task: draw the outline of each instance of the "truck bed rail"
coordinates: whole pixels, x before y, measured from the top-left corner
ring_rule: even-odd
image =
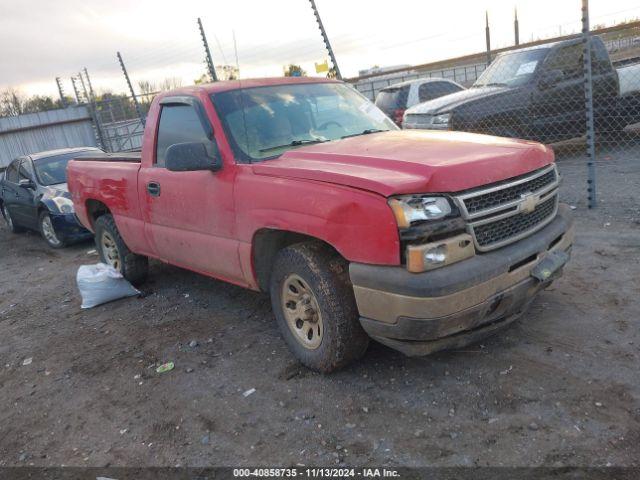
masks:
[[[141,163],[141,152],[125,152],[123,153],[106,153],[88,154],[76,157],[72,160],[76,161],[90,161],[113,162],[120,162]]]

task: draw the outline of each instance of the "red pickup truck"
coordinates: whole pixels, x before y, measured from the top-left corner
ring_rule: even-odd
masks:
[[[285,341],[300,361],[311,368],[328,373],[363,355],[371,338],[413,356],[475,342],[519,318],[536,294],[561,273],[572,246],[573,232],[570,210],[558,200],[559,177],[552,150],[538,143],[456,132],[401,131],[376,107],[348,85],[327,79],[277,78],[223,82],[162,93],[154,99],[148,116],[141,154],[99,155],[73,160],[68,166],[68,182],[79,221],[94,233],[101,259],[118,269],[133,282],[143,281],[150,257],[255,290],[270,292],[273,310]]]

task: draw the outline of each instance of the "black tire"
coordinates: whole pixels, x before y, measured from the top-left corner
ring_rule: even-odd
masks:
[[[123,240],[117,228],[113,218],[111,214],[106,214],[99,217],[95,222],[95,240],[98,253],[102,262],[113,266],[129,281],[133,284],[140,284],[146,279],[148,272],[148,258],[134,253],[129,249]],[[119,262],[115,263],[108,258],[102,242],[106,233],[115,245],[119,258]]]
[[[2,214],[4,218],[8,228],[11,232],[15,234],[24,232],[26,230],[25,229],[19,226],[15,225],[5,204],[3,204],[2,207]]]
[[[319,372],[328,373],[340,368],[361,357],[366,351],[369,339],[359,322],[359,315],[348,273],[348,263],[330,248],[318,242],[305,242],[284,248],[277,255],[270,280],[270,293],[273,310],[283,337],[294,354],[304,365]],[[312,349],[307,347],[296,337],[285,316],[283,301],[283,291],[285,284],[293,276],[300,277],[310,288],[321,315],[322,335],[319,346]]]
[[[64,248],[68,244],[59,235],[55,230],[51,222],[49,212],[44,210],[39,213],[38,224],[39,230],[42,237],[48,245],[50,247],[56,249]],[[46,222],[50,222],[47,226]]]

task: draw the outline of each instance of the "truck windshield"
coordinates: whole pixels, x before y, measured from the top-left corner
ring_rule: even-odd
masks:
[[[473,88],[488,86],[501,86],[512,87],[524,85],[531,79],[539,63],[541,63],[550,49],[544,48],[527,50],[505,54],[498,56],[474,83]]]
[[[212,98],[238,161],[253,162],[276,157],[290,149],[312,144],[380,131],[398,130],[394,123],[378,108],[351,87],[337,83],[311,83],[307,84],[290,84],[234,90],[213,94]]]

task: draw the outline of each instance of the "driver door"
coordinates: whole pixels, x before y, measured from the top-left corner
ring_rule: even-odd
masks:
[[[225,164],[220,171],[191,171],[179,172],[169,171],[165,165],[167,148],[175,144],[193,142],[203,143],[208,149],[214,141],[214,132],[204,106],[199,98],[181,96],[162,99],[157,132],[156,144],[152,166],[143,166],[139,173],[139,197],[143,212],[145,234],[150,245],[159,258],[169,263],[230,281],[244,281],[239,261],[238,242],[235,238],[235,224],[233,196],[234,165]]]
[[[18,184],[15,206],[16,217],[20,217],[20,224],[34,228],[38,228],[38,218],[36,196],[36,186],[35,177],[30,159],[23,159],[18,168],[18,181],[27,180],[31,182],[34,187],[30,188],[20,187]]]
[[[544,76],[545,72],[556,71],[562,72],[561,78],[552,85],[544,86],[538,85],[533,94],[533,126],[534,138],[543,141],[555,141],[580,135],[585,129],[585,108],[583,74],[582,49],[582,44],[575,44],[560,48],[550,53],[543,65],[540,75]]]

